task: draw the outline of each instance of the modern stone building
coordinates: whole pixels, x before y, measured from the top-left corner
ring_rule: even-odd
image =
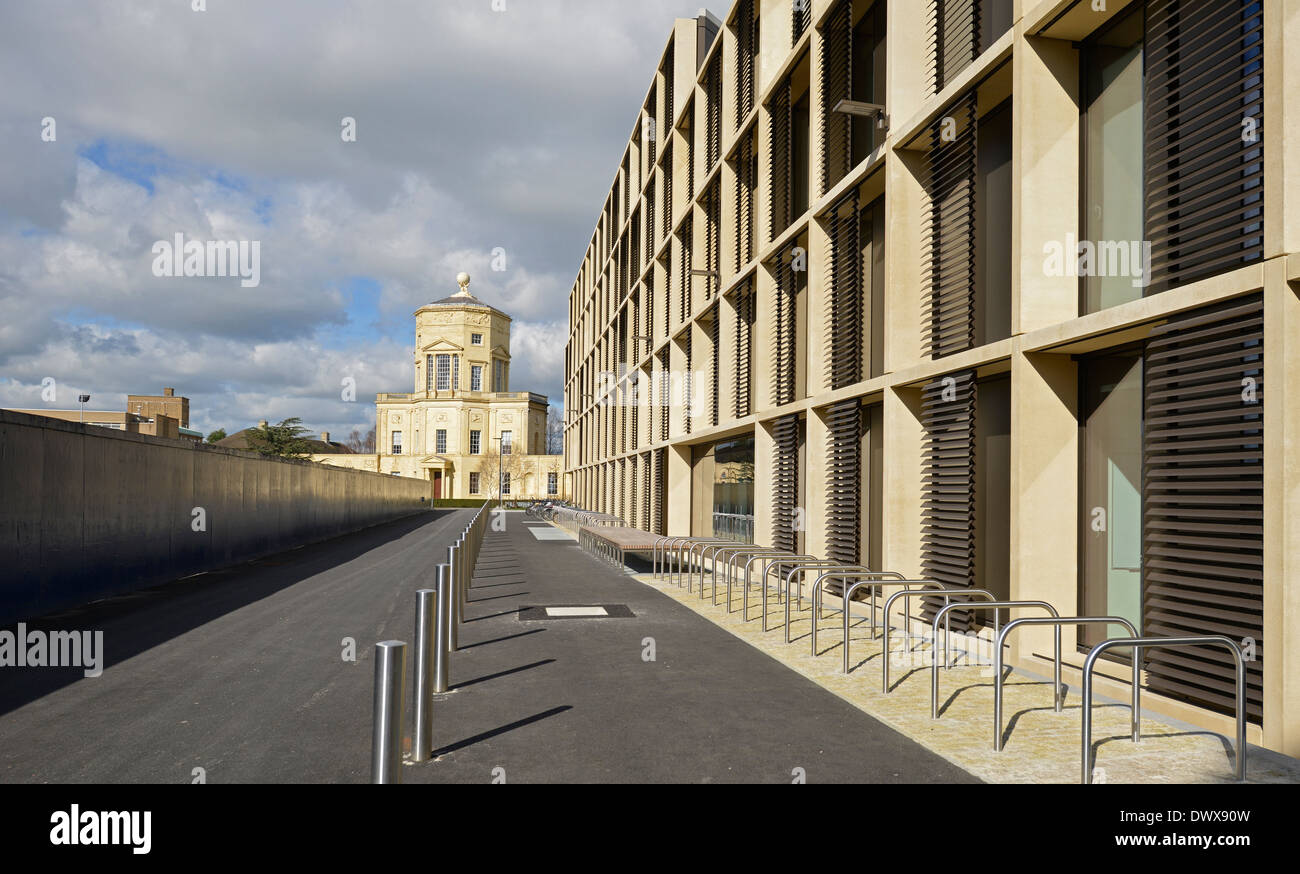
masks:
[[[656,532],[702,535],[727,530],[766,544],[1057,605],[1063,615],[1120,614],[1154,635],[1217,633],[1253,646],[1247,699],[1252,742],[1300,755],[1300,214],[1300,2],[1290,0],[738,0],[724,18],[677,19],[635,119],[570,296],[565,457],[578,502]],[[1143,676],[1148,706],[1222,732],[1231,723],[1233,672],[1227,655],[1188,649],[1149,651]],[[1031,629],[1010,657],[1040,674],[1050,671],[1051,631]],[[1063,630],[1072,666],[1106,630]],[[1124,665],[1105,668],[1122,696]]]
[[[460,292],[426,305],[415,312],[414,392],[401,394],[385,393],[376,397],[376,454],[323,454],[311,456],[314,461],[431,481],[433,499],[497,498],[498,492],[507,500],[566,496],[562,456],[546,454],[548,399],[542,394],[510,391],[510,316],[476,298],[468,291],[469,275],[459,275]]]

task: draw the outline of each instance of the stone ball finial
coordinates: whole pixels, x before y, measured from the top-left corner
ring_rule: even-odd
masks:
[[[457,282],[462,292],[467,292],[471,279],[470,275],[466,272],[462,272],[457,275]]]

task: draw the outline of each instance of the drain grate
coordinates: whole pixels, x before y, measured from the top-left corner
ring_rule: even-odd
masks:
[[[625,605],[610,605],[573,605],[527,606],[521,607],[517,615],[519,621],[541,621],[565,619],[595,619],[618,618],[634,618],[635,614]]]

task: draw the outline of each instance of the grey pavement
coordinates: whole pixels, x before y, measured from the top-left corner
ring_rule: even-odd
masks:
[[[802,773],[808,782],[975,782],[974,778],[676,602],[584,554],[571,540],[537,540],[529,530],[543,525],[519,513],[507,513],[505,531],[487,534],[451,669],[452,690],[434,702],[435,761],[402,768],[406,783],[574,782],[791,783]],[[190,782],[193,767],[203,767],[209,782],[363,782],[368,781],[374,642],[392,637],[413,643],[414,590],[425,585],[470,514],[462,512],[428,514],[128,598],[47,619],[52,628],[104,627],[110,665],[100,679],[46,669],[0,669],[0,782]],[[534,620],[519,616],[523,607],[625,605],[631,617]],[[340,640],[347,635],[357,639],[357,662],[342,661]]]

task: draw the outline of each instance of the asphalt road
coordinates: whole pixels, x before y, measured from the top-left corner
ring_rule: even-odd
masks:
[[[974,782],[974,778],[670,599],[587,556],[571,541],[537,540],[529,531],[540,524],[511,512],[504,531],[488,534],[451,672],[452,690],[435,701],[435,762],[402,768],[405,783],[654,782]],[[0,782],[192,782],[195,768],[203,768],[207,782],[367,782],[369,775],[374,642],[392,638],[413,641],[414,590],[428,584],[434,567],[469,518],[468,511],[426,514],[225,571],[46,619],[51,629],[103,628],[109,665],[100,678],[50,668],[0,669]],[[528,620],[522,607],[609,605],[629,608],[625,618]],[[342,638],[356,639],[356,662],[342,659]]]
[[[368,782],[375,641],[393,638],[411,640],[415,590],[429,584],[435,564],[446,561],[446,549],[470,520],[470,511],[433,511],[247,564],[45,618],[39,625],[61,629],[103,629],[106,666],[102,677],[86,678],[80,669],[0,668],[0,782],[192,783],[195,768],[203,768],[207,782]],[[345,636],[356,640],[356,662],[343,660]]]

